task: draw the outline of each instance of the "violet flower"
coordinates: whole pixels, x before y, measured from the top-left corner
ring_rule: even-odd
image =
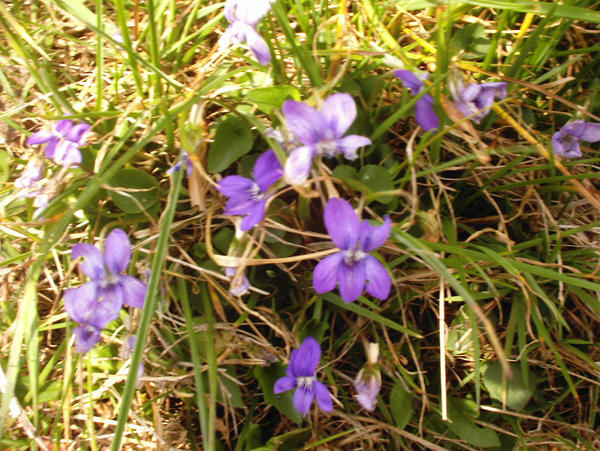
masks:
[[[268,64],[271,60],[271,56],[269,48],[266,42],[256,30],[257,25],[269,11],[274,0],[227,0],[224,9],[225,15],[230,24],[220,40],[220,46],[227,47],[236,44],[240,44],[247,43],[249,47],[259,62],[264,65]]]
[[[58,164],[67,167],[73,165],[75,166],[80,164],[82,160],[81,152],[78,148],[86,143],[86,133],[90,130],[91,126],[85,123],[74,124],[71,120],[64,119],[58,121],[53,131],[41,130],[35,133],[26,140],[27,145],[46,144],[45,154],[47,158],[52,159]]]
[[[45,167],[44,163],[39,158],[32,158],[27,164],[20,177],[15,180],[14,186],[23,190],[21,197],[32,197],[37,196],[40,192],[40,187],[38,182],[42,179]]]
[[[457,107],[462,113],[473,121],[478,123],[488,114],[496,99],[501,100],[507,96],[507,82],[471,83],[466,86],[460,80],[450,84],[450,88]]]
[[[377,365],[379,350],[379,345],[376,343],[366,343],[367,362],[357,375],[353,385],[357,393],[356,398],[360,405],[365,409],[369,411],[374,411],[377,400],[377,396],[381,388],[381,373]]]
[[[146,284],[135,278],[124,273],[127,269],[131,254],[130,242],[125,232],[120,229],[115,229],[106,238],[104,255],[96,246],[85,243],[80,243],[73,246],[72,253],[73,260],[83,256],[80,266],[83,271],[92,280],[79,287],[68,289],[65,293],[64,298],[65,308],[70,317],[82,325],[72,330],[76,338],[77,350],[85,355],[100,339],[100,332],[107,324],[116,319],[123,304],[139,308],[143,307],[147,288]]]
[[[327,97],[319,111],[305,103],[292,100],[285,101],[282,108],[288,128],[303,145],[292,151],[285,165],[285,175],[291,183],[296,185],[303,184],[308,178],[312,164],[313,157],[318,156],[333,157],[341,153],[349,160],[357,159],[357,149],[371,144],[371,139],[358,135],[344,136],[356,118],[357,112],[354,100],[348,93],[337,93]]]
[[[238,269],[235,267],[225,267],[225,272],[226,276],[230,279],[230,286],[229,293],[235,296],[241,296],[249,292],[250,285],[244,270],[238,277],[237,275]]]
[[[425,94],[415,103],[415,118],[418,124],[426,131],[428,131],[439,128],[439,119],[433,107],[434,101],[430,94]],[[402,69],[393,72],[396,77],[400,78],[406,87],[410,89],[413,95],[417,95],[425,89],[424,81],[414,73],[408,70]],[[418,73],[424,79],[428,78],[429,73]]]
[[[268,189],[282,177],[282,167],[272,149],[261,155],[257,160],[253,169],[254,180],[236,175],[225,177],[219,184],[217,190],[229,198],[226,204],[225,214],[246,216],[242,221],[240,228],[243,232],[249,230],[264,219],[267,203],[272,194]]]
[[[329,200],[325,208],[324,219],[326,228],[333,241],[341,251],[327,257],[317,264],[314,271],[313,285],[317,293],[321,294],[333,290],[339,282],[340,295],[346,303],[356,300],[362,293],[366,286],[367,292],[373,296],[385,300],[389,294],[391,286],[391,278],[386,268],[373,256],[368,253],[373,251],[385,243],[391,231],[391,219],[386,215],[384,223],[380,226],[371,226],[367,220],[360,221],[357,215],[347,201],[339,198],[334,198]]]
[[[306,416],[315,397],[318,405],[324,412],[331,412],[333,409],[333,402],[328,388],[322,383],[316,380],[315,375],[316,371],[321,355],[321,348],[315,338],[307,336],[301,345],[297,350],[292,351],[289,364],[286,370],[287,376],[278,379],[274,385],[274,393],[277,394],[296,388],[293,398],[293,402],[296,409],[304,416]]]
[[[589,142],[596,142],[600,141],[600,124],[587,122],[580,120],[576,120],[565,125],[552,136],[552,145],[554,153],[562,156],[566,158],[574,158],[582,156],[578,140]]]

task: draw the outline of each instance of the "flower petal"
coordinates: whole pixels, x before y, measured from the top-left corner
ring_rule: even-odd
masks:
[[[131,257],[131,248],[130,241],[126,233],[122,230],[117,228],[112,231],[106,238],[104,246],[104,252],[106,265],[110,273],[114,275],[120,274],[126,271]]]
[[[86,123],[80,123],[75,125],[71,128],[65,133],[65,139],[73,142],[79,145],[84,145],[86,141],[87,137],[85,136],[87,132],[91,129],[90,125]]]
[[[94,312],[94,316],[90,319],[89,323],[97,328],[102,329],[109,323],[119,316],[119,312],[123,304],[124,294],[119,284],[112,284],[105,287],[98,287],[99,302]]]
[[[283,168],[273,150],[269,150],[261,155],[256,161],[253,170],[253,176],[257,184],[262,192],[265,193],[271,185],[280,179],[283,175]]]
[[[60,120],[56,123],[55,130],[60,136],[64,137],[69,130],[73,127],[73,123],[71,120],[67,119],[63,119],[61,120]]]
[[[269,47],[267,43],[259,33],[253,28],[246,33],[247,43],[250,49],[260,64],[267,65],[271,60],[271,55]]]
[[[80,324],[89,324],[90,319],[94,312],[97,302],[98,297],[97,292],[97,284],[95,281],[91,281],[84,284],[79,287],[66,290],[64,294],[64,301],[65,309],[70,318]]]
[[[555,154],[560,155],[566,158],[574,158],[582,156],[578,139],[564,132],[564,128],[553,134],[552,139],[552,144],[553,150]]]
[[[367,281],[366,289],[368,293],[377,298],[382,299],[387,299],[391,288],[391,278],[387,269],[375,257],[368,255],[363,259],[364,263],[364,270]]]
[[[237,195],[241,192],[251,190],[254,184],[252,180],[248,178],[236,175],[228,176],[223,179],[219,183],[217,187],[218,191],[222,194],[229,197]]]
[[[285,376],[280,378],[275,382],[273,390],[274,394],[279,394],[286,391],[293,389],[297,384],[297,380],[295,377]]]
[[[283,105],[282,109],[287,123],[288,128],[302,144],[309,145],[318,143],[323,137],[322,131],[324,124],[323,116],[317,110],[302,102],[291,100],[286,100]]]
[[[138,308],[143,308],[147,290],[147,285],[135,277],[128,275],[119,275],[119,285],[122,291],[123,299],[123,303],[126,305]]]
[[[285,164],[285,175],[288,181],[293,185],[301,185],[305,183],[309,176],[312,165],[312,162],[315,151],[314,146],[302,146],[295,149],[288,158]]]
[[[318,381],[313,381],[313,388],[315,392],[316,396],[317,403],[321,410],[327,412],[331,412],[333,409],[333,404],[331,395],[327,387],[322,383]]]
[[[372,141],[368,138],[360,135],[350,135],[336,141],[337,149],[342,152],[347,159],[352,160],[357,159],[357,149],[361,147],[370,145]]]
[[[415,94],[421,90],[424,85],[423,81],[416,75],[412,72],[408,70],[397,70],[392,73],[398,78]]]
[[[321,357],[321,349],[319,344],[316,339],[308,335],[297,350],[292,351],[288,368],[292,376],[299,377],[313,377]]]
[[[325,258],[317,264],[314,270],[313,281],[313,286],[316,292],[320,294],[333,290],[336,286],[338,282],[338,270],[341,264],[343,266],[344,252],[339,252]]]
[[[263,199],[258,201],[247,216],[243,219],[240,225],[240,229],[243,231],[248,231],[263,220],[265,216],[266,210],[266,205],[267,199]]]
[[[64,139],[57,143],[52,159],[57,163],[65,167],[80,165],[82,158],[81,153],[76,144],[70,141]],[[48,152],[47,148],[45,152]]]
[[[433,107],[433,99],[430,94],[426,94],[420,99],[419,99],[415,105],[415,118],[418,124],[426,131],[428,131],[439,128],[439,119]]]
[[[320,126],[326,129],[326,134],[331,133],[331,136],[326,136],[327,139],[338,139],[342,137],[350,127],[356,118],[357,113],[355,101],[350,94],[344,93],[335,93],[326,99],[320,111],[325,122]]]
[[[48,142],[51,138],[55,136],[56,135],[52,132],[45,130],[41,130],[33,134],[26,140],[26,144],[29,145],[33,145],[42,144]]]
[[[78,243],[73,246],[72,251],[72,258],[75,259],[81,257],[85,258],[80,263],[80,267],[86,275],[92,279],[100,279],[106,277],[106,273],[104,265],[104,258],[101,251],[94,245],[86,243]]]
[[[379,226],[372,226],[367,220],[363,220],[360,225],[359,234],[360,249],[366,252],[372,251],[383,245],[390,235],[392,224],[390,218],[386,216],[383,224]]]
[[[83,325],[76,328],[72,331],[76,338],[75,342],[77,352],[82,354],[86,354],[93,346],[99,342],[101,330],[94,327],[90,325]]]
[[[600,141],[600,124],[596,123],[592,123],[586,122],[582,120],[578,120],[570,123],[564,126],[563,129],[565,132],[581,140],[588,142],[595,142]]]
[[[356,262],[352,265],[345,264],[338,269],[340,294],[343,300],[347,303],[352,302],[358,298],[364,291],[366,279],[364,259],[371,256],[366,256],[366,257]]]
[[[313,388],[307,388],[302,386],[297,388],[294,394],[293,401],[294,405],[298,411],[303,415],[301,416],[306,416],[309,410],[315,396],[315,392]]]
[[[324,220],[326,228],[332,240],[340,250],[346,250],[354,248],[359,237],[359,220],[357,215],[346,200],[339,198],[333,198],[328,201],[324,211]]]
[[[59,138],[55,136],[51,138],[50,138],[47,145],[46,144],[45,152],[45,156],[50,159],[53,159],[55,153],[56,147],[60,142],[60,138]]]

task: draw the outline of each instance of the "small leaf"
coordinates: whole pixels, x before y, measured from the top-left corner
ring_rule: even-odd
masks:
[[[359,174],[359,178],[362,182],[370,191],[370,198],[385,204],[390,202],[393,200],[393,196],[388,194],[386,195],[377,196],[375,193],[387,191],[393,191],[395,188],[392,178],[388,171],[385,167],[373,165],[368,165],[361,169]]]
[[[273,109],[281,109],[284,101],[290,98],[294,100],[300,100],[301,96],[299,91],[296,87],[284,85],[278,86],[255,88],[247,94],[247,98],[258,106],[262,110],[268,114],[270,114]]]
[[[138,169],[124,169],[117,172],[110,180],[108,185],[114,189],[109,190],[109,195],[114,203],[122,210],[126,212],[135,214],[147,210],[157,202],[159,197],[158,188],[158,184],[155,178],[143,171]]]
[[[210,147],[208,154],[207,165],[209,173],[216,173],[224,170],[252,149],[254,140],[252,133],[248,125],[236,116],[232,114],[228,115],[216,125],[216,129],[214,141]]]
[[[527,382],[524,377],[521,368],[518,364],[511,364],[511,368],[513,376],[511,379],[505,379],[500,362],[496,361],[487,369],[484,375],[484,383],[491,397],[502,402],[505,387],[504,382],[506,381],[507,398],[506,402],[507,406],[516,411],[521,411],[532,397],[535,392],[537,384],[537,380],[535,375],[531,370],[527,370]]]
[[[449,417],[448,428],[460,438],[475,446],[487,448],[500,446],[500,439],[495,431],[487,427],[479,427],[474,423],[473,412],[473,408],[474,402],[470,401],[466,403],[462,400],[450,398],[448,405],[448,415]]]
[[[405,427],[412,418],[413,412],[412,394],[406,390],[402,384],[398,382],[394,386],[390,395],[390,408],[395,422],[399,429],[404,429]]]

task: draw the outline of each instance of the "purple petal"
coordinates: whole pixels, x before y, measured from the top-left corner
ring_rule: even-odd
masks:
[[[66,167],[79,165],[81,163],[82,159],[81,153],[76,144],[70,141],[62,139],[58,144],[54,152],[53,159],[56,163]]]
[[[119,312],[123,304],[124,294],[119,284],[110,284],[105,287],[98,286],[98,291],[99,301],[94,312],[94,316],[90,319],[89,323],[100,329],[102,329],[109,323],[119,316]]]
[[[308,145],[315,144],[325,138],[322,132],[324,125],[324,121],[323,117],[317,110],[302,102],[291,100],[286,100],[283,105],[282,110],[285,116],[288,128],[302,144]]]
[[[370,145],[372,141],[368,138],[360,135],[350,135],[336,141],[337,149],[343,153],[346,159],[353,160],[357,158],[357,149],[361,147]]]
[[[600,141],[600,124],[596,123],[592,123],[586,122],[582,120],[578,120],[568,124],[563,127],[563,131],[570,135],[574,136],[574,137],[587,142],[595,142]]]
[[[64,137],[67,132],[73,127],[73,123],[71,120],[67,119],[63,119],[58,121],[55,127],[55,131],[60,135]]]
[[[46,144],[45,152],[45,156],[50,159],[53,159],[55,153],[56,147],[61,141],[60,138],[54,136],[54,137],[50,138],[47,145]]]
[[[351,265],[344,264],[343,266],[339,268],[339,284],[340,294],[343,300],[347,303],[352,302],[360,296],[364,290],[366,281],[365,266],[365,259],[371,256],[367,256]]]
[[[248,191],[252,189],[254,183],[251,179],[236,175],[228,176],[219,182],[217,189],[222,194],[229,197],[237,195],[244,191]]]
[[[293,389],[297,384],[297,380],[295,377],[285,376],[280,378],[275,382],[273,390],[275,394],[279,394],[286,391]]]
[[[143,308],[147,290],[147,285],[131,275],[119,275],[119,285],[122,291],[123,303],[126,305],[138,308]]]
[[[332,400],[331,395],[327,387],[322,383],[318,381],[313,381],[313,388],[315,392],[316,396],[317,403],[321,410],[327,412],[331,412],[333,409],[333,404]]]
[[[339,252],[325,258],[317,264],[314,270],[313,281],[313,286],[316,292],[320,294],[331,291],[335,288],[338,282],[338,270],[344,261],[344,252]]]
[[[272,0],[227,0],[224,9],[226,18],[230,22],[234,22],[239,21],[254,26],[268,13],[271,7]]]
[[[106,273],[104,263],[104,258],[101,251],[96,246],[85,243],[78,243],[73,246],[72,251],[72,258],[76,259],[83,256],[83,260],[80,263],[80,267],[86,275],[92,279],[101,279],[106,277]]]
[[[321,349],[319,344],[316,339],[310,336],[307,336],[299,348],[293,351],[291,355],[288,369],[290,370],[290,374],[296,377],[313,377],[321,357]]]
[[[507,94],[507,90],[508,82],[489,82],[487,83],[481,83],[481,87],[487,90],[493,90],[495,98],[502,100],[506,98]]]
[[[252,29],[247,32],[246,37],[247,42],[250,49],[260,64],[267,65],[271,60],[271,55],[270,50],[267,43],[258,32],[252,28]]]
[[[234,267],[225,267],[225,273],[230,280],[230,284],[229,293],[235,296],[241,296],[249,292],[250,284],[244,272],[239,276],[237,276],[238,269]]]
[[[368,255],[363,259],[364,265],[364,271],[367,281],[366,289],[368,293],[377,298],[382,299],[387,299],[391,288],[391,278],[386,268],[375,257]]]
[[[332,240],[340,250],[346,250],[354,248],[359,237],[359,220],[357,215],[346,200],[338,198],[331,198],[328,202],[325,208],[324,215],[324,220],[326,228]]]
[[[104,246],[104,252],[106,265],[110,273],[114,275],[122,273],[126,271],[131,257],[131,248],[130,241],[126,233],[122,230],[117,228],[112,231],[106,238]]]
[[[419,92],[423,88],[424,84],[423,81],[412,72],[408,70],[397,70],[392,73],[398,78],[401,79],[404,84],[415,94]]]
[[[97,284],[94,280],[79,287],[66,290],[64,294],[64,301],[65,309],[70,318],[80,324],[89,324],[91,316],[93,315],[97,302]]]
[[[99,342],[100,338],[100,334],[101,330],[94,327],[90,325],[83,325],[76,328],[72,331],[76,338],[76,351],[82,354],[86,354],[93,346]]]
[[[262,199],[261,201],[257,202],[250,212],[242,221],[240,227],[241,231],[248,231],[263,220],[265,216],[266,210],[266,205],[267,199]]]
[[[85,134],[90,130],[91,126],[85,123],[80,123],[73,126],[65,135],[65,139],[81,145],[85,144],[86,138]]]
[[[582,156],[579,143],[577,139],[571,135],[565,133],[564,128],[553,134],[552,139],[552,144],[553,150],[555,154],[560,155],[566,158],[576,158]]]
[[[415,105],[415,118],[418,124],[426,131],[428,131],[439,128],[439,119],[433,107],[433,98],[429,94],[425,94],[421,99],[419,99]]]
[[[301,416],[306,416],[309,410],[315,396],[315,391],[312,387],[308,388],[303,386],[299,386],[296,390],[294,394],[293,401],[294,405],[298,411],[303,415]]]
[[[360,249],[366,252],[372,251],[383,245],[390,235],[392,222],[388,216],[386,216],[383,224],[379,226],[374,226],[365,220],[361,222],[359,232]]]
[[[309,177],[315,150],[313,146],[302,146],[292,151],[285,164],[285,175],[291,185],[303,185]]]
[[[344,93],[337,93],[328,97],[325,101],[320,111],[324,121],[320,126],[326,130],[327,135],[332,134],[325,137],[328,139],[338,139],[342,137],[350,127],[354,121],[357,113],[355,102],[351,95]]]
[[[269,187],[283,176],[283,168],[273,150],[269,150],[261,155],[256,161],[253,170],[253,176],[262,193],[266,193]]]
[[[257,204],[261,202],[256,198],[249,192],[243,192],[236,196],[232,196],[227,202],[225,208],[225,214],[232,215],[247,215],[252,213],[256,213],[255,211]]]
[[[33,134],[26,140],[26,144],[29,145],[35,145],[44,143],[48,142],[51,138],[55,137],[55,134],[52,132],[44,130],[41,130]]]

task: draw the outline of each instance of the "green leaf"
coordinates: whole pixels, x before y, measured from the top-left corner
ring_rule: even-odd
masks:
[[[273,364],[267,367],[257,366],[254,370],[254,374],[261,386],[264,396],[265,402],[276,407],[281,412],[293,421],[299,425],[302,421],[302,417],[299,411],[293,406],[293,390],[288,391],[277,395],[272,390],[277,379],[286,375],[284,367],[279,364]]]
[[[139,213],[146,211],[158,201],[158,183],[155,178],[143,171],[138,169],[124,169],[117,172],[110,180],[108,185],[114,189],[109,189],[109,195],[114,203],[121,209],[128,213]]]
[[[482,24],[474,23],[466,26],[456,32],[452,39],[452,44],[456,52],[463,51],[462,57],[471,58],[475,58],[479,56],[485,56],[489,49],[491,40],[486,37],[485,28]]]
[[[270,115],[273,109],[281,109],[284,101],[290,98],[297,101],[301,100],[301,96],[300,92],[296,87],[284,85],[278,86],[255,88],[247,94],[247,99],[254,103],[262,110]]]
[[[511,369],[514,376],[510,379],[505,379],[501,366],[498,362],[494,362],[487,370],[484,375],[484,383],[491,397],[502,402],[505,385],[506,381],[507,398],[506,402],[507,406],[516,411],[521,411],[532,397],[535,392],[537,384],[537,379],[535,375],[531,370],[527,370],[527,378],[523,378],[523,373],[520,366],[516,364],[511,364]]]
[[[412,417],[414,407],[412,401],[412,394],[406,390],[402,384],[398,382],[394,386],[390,395],[390,407],[395,423],[399,429],[404,429]]]
[[[449,429],[460,438],[475,446],[487,448],[500,446],[500,440],[497,434],[494,430],[487,427],[481,428],[474,423],[473,410],[469,403],[465,403],[461,400],[449,398],[448,402]],[[476,404],[471,401],[472,405]]]
[[[254,140],[252,133],[248,125],[236,116],[232,114],[228,115],[216,125],[216,129],[214,141],[209,149],[207,162],[208,172],[213,173],[221,172],[227,168],[241,157],[249,152],[252,148]]]
[[[367,200],[370,201],[376,200],[382,203],[387,204],[393,200],[393,196],[388,194],[386,195],[380,195],[376,193],[387,191],[393,191],[395,188],[392,178],[387,169],[381,166],[372,165],[364,166],[359,173],[359,180],[368,188],[370,192]]]
[[[9,153],[5,150],[0,150],[0,183],[2,183],[6,182],[9,178],[9,165],[10,157]]]

